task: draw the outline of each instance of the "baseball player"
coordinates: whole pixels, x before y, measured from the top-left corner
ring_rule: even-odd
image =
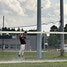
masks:
[[[27,32],[25,30],[24,34],[20,34],[19,38],[20,40],[20,44],[21,42],[19,53],[19,57],[22,55],[23,58],[24,52],[26,41],[25,40],[27,37]]]

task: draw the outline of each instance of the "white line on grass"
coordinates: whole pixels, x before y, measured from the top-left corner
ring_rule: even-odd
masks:
[[[4,64],[13,63],[36,63],[49,62],[67,62],[67,60],[24,60],[22,61],[0,61],[0,64]]]

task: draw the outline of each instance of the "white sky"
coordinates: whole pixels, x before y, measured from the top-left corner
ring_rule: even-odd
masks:
[[[37,23],[37,0],[0,0],[0,27],[2,27],[2,21],[3,23],[2,18],[2,16],[5,16],[5,26],[8,27],[14,27],[21,26],[36,25]],[[41,0],[42,2],[42,8],[43,6],[42,11],[42,23],[46,23],[48,25],[43,25],[42,28],[43,31],[49,31],[51,26],[54,25],[59,26],[59,22],[56,22],[59,21],[60,16],[59,18],[59,16],[60,12],[59,14],[60,8],[59,10],[60,7],[59,6],[60,0]],[[65,20],[64,24],[66,24],[67,22],[67,18],[66,20],[67,16],[67,0],[64,0],[64,16],[65,14],[64,18],[65,16],[64,22]],[[36,27],[34,26],[32,27],[24,27],[23,29],[27,30],[30,29],[36,29]],[[54,24],[50,23],[48,22],[54,22]]]

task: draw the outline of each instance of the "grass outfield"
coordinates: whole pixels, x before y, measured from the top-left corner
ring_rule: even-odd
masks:
[[[38,60],[41,60],[57,60],[60,59],[58,60],[62,59],[61,60],[65,59],[66,61],[67,57],[67,53],[65,53],[65,56],[61,57],[59,52],[54,51],[50,51],[45,53],[43,51],[42,54],[42,58]],[[0,61],[7,60],[20,60],[21,59],[22,60],[23,60],[21,56],[20,58],[18,56],[18,52],[12,52],[0,51]],[[39,59],[37,57],[37,53],[35,52],[25,52],[24,55],[24,60],[37,60]]]
[[[17,63],[5,64],[0,64],[0,67],[67,67],[67,62],[49,62],[51,63],[47,62],[45,63]]]

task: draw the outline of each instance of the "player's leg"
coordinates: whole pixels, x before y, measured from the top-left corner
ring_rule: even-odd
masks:
[[[23,48],[21,44],[19,52],[19,58],[22,53],[22,50]]]
[[[23,58],[25,48],[25,44],[23,45],[22,46],[22,56]]]

